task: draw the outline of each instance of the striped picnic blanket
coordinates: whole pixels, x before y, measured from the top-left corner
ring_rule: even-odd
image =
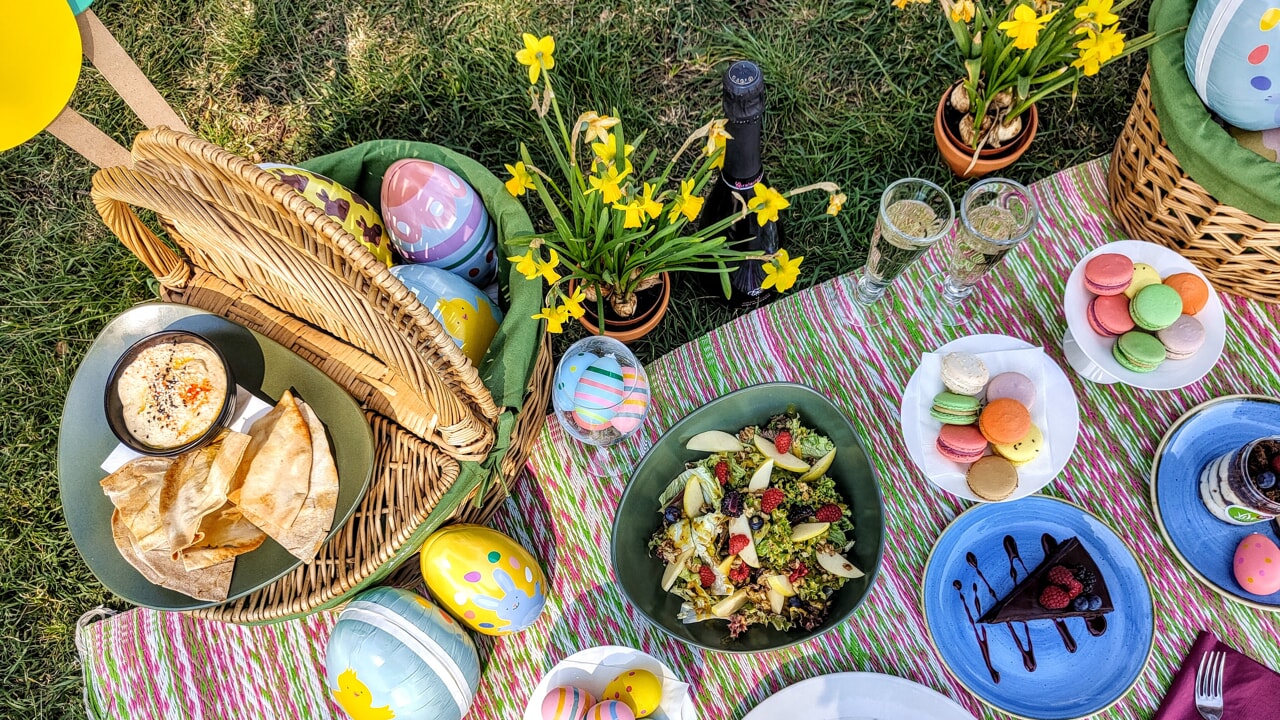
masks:
[[[938,252],[904,274],[885,299],[896,304],[893,320],[865,331],[846,322],[852,284],[848,275],[792,295],[691,342],[648,366],[655,404],[639,436],[607,450],[577,445],[553,420],[544,431],[530,462],[538,481],[522,480],[494,524],[536,552],[554,579],[547,610],[534,627],[518,635],[480,644],[485,676],[470,719],[513,720],[519,717],[539,676],[563,657],[596,644],[625,644],[651,652],[691,685],[701,718],[737,720],[772,693],[793,682],[826,673],[855,670],[888,673],[923,683],[955,698],[979,718],[1006,717],[983,705],[950,676],[925,638],[919,587],[928,552],[941,532],[967,504],[935,489],[909,459],[898,429],[900,396],[921,355],[961,335],[988,332],[1017,336],[1040,346],[1066,368],[1060,345],[1065,325],[1061,305],[1065,281],[1077,258],[1093,247],[1122,236],[1110,219],[1105,196],[1105,158],[1064,171],[1035,185],[1044,222],[1033,243],[1018,250],[980,288],[983,317],[964,330],[938,328],[915,309],[924,295],[937,292]],[[855,617],[824,636],[787,650],[757,655],[707,654],[666,637],[629,606],[612,576],[607,553],[610,524],[629,472],[649,445],[677,420],[711,398],[763,381],[794,381],[819,389],[851,417],[874,460],[884,495],[886,551],[879,579]],[[1132,691],[1098,718],[1149,718],[1199,629],[1205,628],[1269,666],[1280,667],[1280,631],[1273,616],[1226,601],[1197,582],[1173,557],[1159,536],[1147,491],[1151,456],[1166,428],[1186,410],[1211,397],[1242,392],[1272,394],[1280,383],[1280,362],[1273,339],[1280,330],[1280,308],[1222,295],[1229,325],[1225,352],[1215,370],[1191,387],[1166,393],[1092,384],[1069,373],[1080,401],[1082,427],[1075,455],[1046,493],[1070,500],[1104,517],[1134,549],[1151,583],[1157,615],[1154,655]],[[102,717],[342,717],[323,690],[323,646],[334,617],[327,614],[267,627],[237,627],[137,609],[87,626],[80,633],[89,705]]]

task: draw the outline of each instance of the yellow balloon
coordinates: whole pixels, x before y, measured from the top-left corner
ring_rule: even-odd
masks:
[[[67,0],[7,0],[0,4],[0,152],[25,142],[46,128],[62,111],[70,100],[80,74],[82,49],[78,26]]]

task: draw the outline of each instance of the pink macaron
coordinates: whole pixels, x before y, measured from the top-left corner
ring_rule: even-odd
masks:
[[[1015,400],[1028,409],[1034,406],[1037,394],[1035,385],[1027,376],[1016,372],[1006,372],[995,376],[990,381],[986,389],[986,399],[988,403],[994,400],[1006,398]]]
[[[983,456],[988,446],[987,440],[979,430],[972,425],[944,425],[936,442],[936,447],[939,453],[949,460],[962,464],[973,463]]]
[[[1084,284],[1089,291],[1101,296],[1111,296],[1123,293],[1133,279],[1134,265],[1131,259],[1123,255],[1115,253],[1104,253],[1093,257],[1084,266]]]
[[[1095,297],[1090,303],[1087,310],[1088,323],[1095,332],[1104,337],[1117,337],[1134,329],[1135,325],[1129,310],[1130,300],[1123,294],[1116,295],[1106,295]]]
[[[1171,360],[1183,360],[1192,357],[1201,347],[1205,341],[1205,328],[1194,316],[1183,314],[1170,326],[1161,330],[1157,334],[1158,339],[1163,343],[1166,349],[1166,357]]]

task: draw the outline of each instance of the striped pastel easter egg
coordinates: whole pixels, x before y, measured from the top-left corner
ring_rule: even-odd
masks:
[[[582,351],[561,359],[554,382],[554,395],[555,405],[558,410],[571,411],[574,405],[573,396],[579,381],[590,366],[601,358],[593,353]]]
[[[613,427],[623,434],[628,434],[636,430],[642,425],[647,413],[650,397],[649,385],[643,369],[628,368],[623,368],[624,384],[630,391],[611,420]]]
[[[541,709],[543,720],[583,720],[587,715],[589,708],[596,703],[594,699],[588,692],[576,687],[566,686],[553,689],[545,696]]]
[[[613,700],[609,700],[598,704],[592,707],[586,716],[586,720],[636,720],[636,717],[632,710],[625,704],[621,702]]]
[[[574,394],[575,410],[596,409],[609,410],[609,419],[613,416],[615,407],[619,405],[624,398],[624,379],[621,366],[617,360],[610,356],[604,356],[590,365],[577,384]]]

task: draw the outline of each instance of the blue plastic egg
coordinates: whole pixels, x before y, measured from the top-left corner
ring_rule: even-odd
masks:
[[[450,273],[427,265],[397,265],[389,270],[429,309],[475,366],[479,365],[505,315],[482,290]]]
[[[424,264],[444,270],[479,286],[486,286],[496,273],[496,228],[477,192],[453,171],[441,165],[421,159],[403,159],[391,165],[384,176],[381,194],[381,205],[392,243],[407,262]]]
[[[1184,39],[1185,65],[1189,79],[1203,102],[1232,126],[1247,130],[1263,130],[1280,127],[1280,35],[1273,31],[1280,23],[1280,8],[1274,0],[1202,0],[1196,4]]]
[[[555,404],[558,409],[573,410],[573,396],[579,381],[590,366],[601,358],[593,353],[582,351],[561,359],[554,382]]]
[[[579,381],[574,392],[574,418],[578,425],[588,431],[603,430],[608,426],[619,408],[625,396],[623,371],[617,359],[606,355],[590,365]]]
[[[381,587],[358,595],[340,614],[328,641],[325,659],[327,685],[339,704],[353,720],[459,720],[468,713],[480,681],[480,662],[471,638],[453,618],[426,598],[404,589]]]

